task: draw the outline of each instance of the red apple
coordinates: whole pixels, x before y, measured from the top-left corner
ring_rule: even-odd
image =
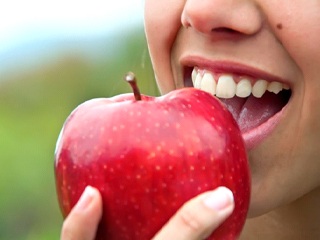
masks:
[[[235,211],[208,239],[235,239],[240,233],[245,221],[249,203],[250,191],[250,178],[246,152],[241,134],[235,121],[220,101],[206,92],[192,88],[179,89],[160,97],[155,97],[140,95],[132,75],[127,75],[136,94],[124,94],[109,98],[92,99],[77,107],[68,118],[60,134],[55,155],[55,171],[57,192],[62,213],[65,218],[79,198],[87,184],[98,188],[103,198],[103,216],[98,231],[96,239],[122,240],[149,240],[186,201],[202,192],[221,186],[226,186],[233,192],[235,200]]]

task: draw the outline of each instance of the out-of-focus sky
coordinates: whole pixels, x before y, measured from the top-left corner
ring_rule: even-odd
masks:
[[[143,21],[143,0],[44,0],[0,0],[0,57],[17,48],[26,43],[36,43],[40,39],[72,37],[90,38],[105,34],[111,31],[115,31],[125,24],[127,25],[137,23]]]
[[[62,34],[87,35],[98,34],[102,31],[111,30],[116,30],[119,25],[126,23],[126,24],[141,20],[143,15],[143,0],[77,0],[0,0],[0,49],[3,49],[27,38],[31,38],[33,34],[39,35],[52,34]]]

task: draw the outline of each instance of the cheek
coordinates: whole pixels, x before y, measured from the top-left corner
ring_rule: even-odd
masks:
[[[276,34],[286,51],[298,67],[302,77],[296,81],[296,94],[299,95],[301,105],[299,114],[300,116],[300,124],[299,129],[304,134],[305,144],[310,145],[314,153],[320,154],[320,150],[318,150],[318,139],[320,135],[320,110],[319,106],[320,102],[320,69],[320,23],[320,0],[309,0],[307,5],[305,1],[296,1],[288,0],[280,1],[268,0],[269,12],[271,12],[271,5],[278,4],[280,11],[273,11],[271,19],[272,23],[275,27]],[[281,24],[281,29],[276,28],[277,24]]]
[[[184,1],[178,0],[173,1],[171,0],[145,0],[145,30],[150,54],[158,85],[161,93],[165,93],[175,89],[170,61],[171,49],[176,37],[177,33],[181,26],[181,13],[184,5]]]
[[[299,84],[301,87],[300,95],[302,104],[300,112],[300,132],[302,132],[301,141],[302,149],[316,160],[320,153],[319,147],[320,125],[320,110],[319,106],[320,102],[320,82],[319,78],[320,74],[320,23],[320,0],[310,0],[307,5],[301,1],[301,5],[295,7],[290,13],[290,17],[283,27],[283,43],[294,60],[302,73],[303,78]],[[320,161],[317,160],[319,166],[320,165]]]
[[[305,1],[296,1],[292,2],[292,0],[276,1],[270,0],[268,12],[272,12],[271,20],[270,20],[275,30],[275,34],[277,35],[279,40],[297,65],[298,65],[304,76],[309,75],[314,71],[318,71],[320,64],[320,49],[319,45],[320,39],[320,16],[320,0],[309,0],[307,5]],[[271,7],[273,7],[278,4],[278,8],[282,11],[271,11]]]
[[[320,22],[320,13],[319,16],[312,18],[315,20],[311,21],[305,18],[297,18],[301,22],[292,22],[290,27],[287,31],[286,35],[283,36],[283,45],[287,48],[289,53],[300,68],[305,78],[309,75],[310,76],[314,75],[315,72],[319,73],[320,59],[320,24],[312,24],[315,22]]]

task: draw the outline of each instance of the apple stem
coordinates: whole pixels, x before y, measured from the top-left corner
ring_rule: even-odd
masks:
[[[132,72],[128,72],[125,76],[125,80],[129,83],[133,91],[135,99],[138,101],[142,100],[141,98],[141,94],[137,84],[137,81],[134,73]]]

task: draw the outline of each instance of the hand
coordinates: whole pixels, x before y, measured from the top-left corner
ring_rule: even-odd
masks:
[[[184,204],[155,237],[153,240],[165,240],[169,239],[182,240],[192,240],[205,239],[231,214],[234,208],[234,201],[232,192],[228,189],[224,187],[220,187],[215,190],[203,193]]]
[[[193,240],[204,239],[210,235],[232,212],[234,208],[234,204],[232,192],[224,187],[219,187],[221,188],[201,194],[185,203],[153,239],[154,240],[165,240],[169,239],[182,240]],[[66,219],[63,225],[61,236],[61,240],[93,240],[102,214],[102,200],[98,191],[91,187],[87,187],[79,201],[75,206]]]
[[[63,224],[61,235],[61,240],[94,240],[98,225],[102,215],[102,199],[100,194],[98,190],[92,187],[88,186],[85,190],[78,202],[74,207],[68,216],[65,220]]]

